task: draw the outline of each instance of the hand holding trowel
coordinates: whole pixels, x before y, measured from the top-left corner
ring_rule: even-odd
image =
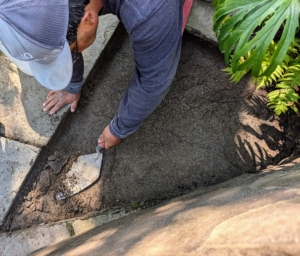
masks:
[[[98,179],[100,175],[100,171],[103,155],[103,148],[98,144],[96,148],[96,153],[82,156],[78,157],[77,161],[73,163],[72,167],[68,172],[63,182],[64,191],[61,191],[56,194],[56,200],[62,200],[68,197],[70,197],[78,193],[84,189],[91,185]]]

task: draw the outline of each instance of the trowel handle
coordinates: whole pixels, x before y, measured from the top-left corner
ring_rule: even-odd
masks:
[[[103,153],[104,149],[105,148],[103,148],[98,144],[97,143],[96,150],[97,152],[102,153]]]

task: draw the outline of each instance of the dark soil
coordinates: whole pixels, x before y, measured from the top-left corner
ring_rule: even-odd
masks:
[[[237,84],[231,84],[227,75],[220,70],[225,67],[222,56],[217,48],[191,35],[183,35],[182,55],[177,74],[171,89],[165,99],[155,112],[143,123],[137,132],[129,137],[120,145],[104,153],[100,179],[88,189],[66,200],[56,201],[55,195],[61,187],[63,177],[79,155],[94,153],[98,136],[117,111],[118,104],[133,74],[134,68],[134,61],[131,43],[124,29],[119,27],[108,48],[100,58],[97,66],[89,77],[77,113],[67,115],[48,145],[43,149],[28,178],[5,221],[4,230],[12,230],[26,227],[39,223],[48,223],[75,217],[92,215],[100,211],[122,208],[147,207],[167,199],[172,198],[199,188],[222,182],[244,173],[254,173],[271,164],[276,164],[282,159],[297,151],[297,131],[299,123],[287,124],[285,133],[279,119],[266,107],[265,90],[256,91],[247,77]]]

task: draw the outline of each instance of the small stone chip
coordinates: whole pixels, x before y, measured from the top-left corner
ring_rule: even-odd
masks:
[[[56,158],[56,156],[54,155],[52,155],[48,157],[48,161],[54,161]]]

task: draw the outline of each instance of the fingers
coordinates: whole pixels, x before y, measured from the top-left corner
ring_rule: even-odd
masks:
[[[71,112],[75,112],[75,110],[76,110],[81,96],[81,92],[78,93],[72,96],[72,100],[71,101],[72,103],[70,108]]]
[[[70,110],[71,112],[75,112],[76,109],[78,104],[78,101],[74,101],[71,105]]]
[[[51,115],[55,113],[66,104],[60,101],[57,103],[56,103],[49,113],[50,115],[51,113]]]
[[[99,138],[98,140],[98,144],[103,148],[105,148],[105,141],[104,134],[102,133]]]
[[[57,102],[54,98],[53,100],[48,102],[46,106],[45,106],[43,110],[45,111],[45,112],[50,110],[54,105],[55,107],[55,105],[58,101]]]
[[[119,144],[122,140],[116,137],[110,132],[109,127],[110,126],[106,126],[103,132],[100,136],[98,140],[99,145],[104,148],[106,149],[110,149],[110,148],[115,146]]]
[[[108,149],[110,148],[107,136],[108,134],[107,135],[107,130],[108,126],[106,127],[105,128],[103,132],[100,136],[98,140],[98,144],[103,148]]]
[[[54,91],[52,91],[48,94],[47,99],[43,104],[44,108],[44,109],[42,110],[47,111],[53,107],[58,101],[59,100],[58,97],[57,93]]]
[[[107,148],[105,146],[105,142],[104,141],[100,143],[99,144],[101,148]]]
[[[57,92],[58,91],[52,90],[47,94],[47,100],[48,98],[49,97]]]
[[[50,91],[47,96],[47,100],[43,103],[44,109],[44,111],[49,111],[50,109],[52,110],[48,113],[51,114],[51,115],[55,113],[61,108],[65,105],[71,103],[71,109],[70,107],[71,112],[74,112],[77,108],[81,93],[73,94],[67,92],[63,90],[60,91]]]

